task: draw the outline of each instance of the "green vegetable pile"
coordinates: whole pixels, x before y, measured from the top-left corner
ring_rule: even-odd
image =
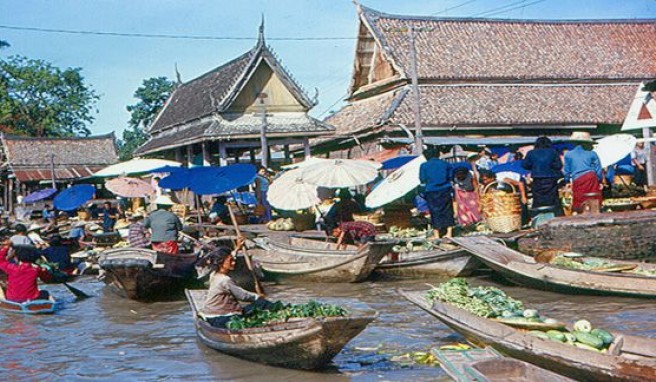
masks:
[[[603,259],[597,258],[587,258],[581,261],[576,260],[565,256],[556,256],[550,263],[554,265],[580,270],[595,270],[602,271],[606,268],[611,268],[619,264],[617,264],[608,262]],[[644,276],[656,277],[656,270],[645,269],[639,266],[633,269],[622,271],[624,273],[632,273]]]
[[[497,317],[503,315],[504,312],[522,312],[524,308],[522,302],[514,299],[508,296],[500,289],[493,287],[482,287],[470,288],[467,280],[460,278],[454,278],[433,288],[427,292],[426,297],[430,303],[437,299],[444,301],[482,317]]]
[[[606,330],[599,328],[593,328],[590,322],[586,320],[579,320],[574,325],[574,332],[567,331],[551,330],[546,331],[534,330],[530,331],[529,334],[547,340],[551,340],[571,345],[581,349],[595,351],[605,353],[610,345],[614,341],[614,336]]]
[[[280,301],[275,302],[271,308],[267,310],[257,308],[247,315],[243,316],[235,316],[227,323],[226,327],[231,330],[238,330],[248,328],[260,327],[274,323],[285,322],[292,318],[321,317],[336,317],[348,315],[348,311],[341,307],[333,305],[319,303],[313,300],[305,304],[285,304]]]

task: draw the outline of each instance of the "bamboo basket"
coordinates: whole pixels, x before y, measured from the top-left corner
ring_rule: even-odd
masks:
[[[508,193],[503,191],[492,190],[490,186],[499,184],[497,182],[493,182],[485,187],[481,200],[483,211],[488,226],[493,232],[508,233],[521,229],[521,206],[519,196],[516,192],[514,186],[510,185],[512,189],[512,193]]]
[[[294,231],[302,231],[311,230],[315,228],[315,214],[295,214],[292,219],[294,226]]]

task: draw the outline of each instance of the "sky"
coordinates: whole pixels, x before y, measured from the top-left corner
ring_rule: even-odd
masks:
[[[125,106],[136,103],[133,93],[147,77],[166,76],[174,80],[176,64],[183,81],[188,81],[242,54],[254,46],[262,16],[265,20],[265,35],[269,44],[302,87],[313,97],[315,88],[319,88],[319,103],[310,113],[319,119],[338,109],[343,103],[351,78],[358,22],[354,5],[351,0],[147,0],[0,0],[0,40],[8,41],[12,47],[0,51],[0,56],[20,55],[46,60],[60,67],[80,67],[87,83],[101,96],[94,121],[89,127],[93,135],[115,132],[119,139],[130,118]],[[656,18],[656,0],[360,0],[362,4],[386,13],[446,17],[481,17],[515,19],[612,19]],[[246,39],[208,40],[122,37],[88,34],[72,34],[5,29],[7,27],[23,27],[95,32],[110,32],[134,34],[159,34],[183,36],[237,37]],[[321,40],[285,40],[280,38],[319,38],[332,38]]]

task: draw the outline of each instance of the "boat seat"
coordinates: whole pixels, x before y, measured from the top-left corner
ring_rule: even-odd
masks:
[[[620,355],[624,341],[624,337],[620,335],[618,335],[611,344],[608,349],[608,354],[616,356]]]

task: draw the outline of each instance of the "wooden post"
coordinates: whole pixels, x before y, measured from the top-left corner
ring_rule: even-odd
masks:
[[[420,105],[420,94],[418,84],[418,77],[417,60],[415,42],[415,31],[413,27],[409,27],[408,31],[410,40],[409,49],[410,47],[411,73],[411,78],[414,100],[413,105],[415,128],[415,143],[414,154],[419,155],[423,154],[423,133],[421,124]]]
[[[311,157],[311,150],[309,140],[307,137],[303,139],[304,153],[304,159],[307,159]]]
[[[267,97],[267,93],[261,93],[257,96],[260,100],[261,124],[260,138],[261,146],[261,165],[266,168],[268,168],[268,160],[269,156],[268,153],[267,130],[267,120],[265,100]]]
[[[56,189],[56,176],[55,171],[54,160],[55,154],[51,154],[50,159],[51,174],[52,188]]]
[[[643,138],[645,138],[645,149],[647,153],[647,161],[646,166],[648,185],[651,186],[656,183],[655,175],[653,166],[654,162],[653,160],[652,145],[649,139],[651,136],[651,131],[649,127],[643,127],[642,130],[643,134]]]
[[[193,145],[187,145],[186,148],[187,162],[187,166],[190,167],[193,163]]]
[[[289,145],[284,145],[284,164],[290,164],[291,162],[290,154]]]
[[[255,165],[256,163],[256,158],[255,151],[252,147],[250,150],[249,148],[249,152],[250,160],[251,164]]]
[[[227,151],[224,142],[220,141],[219,144],[220,163],[218,164],[221,166],[227,166]]]
[[[203,166],[210,166],[210,160],[208,147],[206,142],[202,142],[201,145],[202,154],[203,160]]]
[[[13,197],[14,183],[14,179],[9,179],[9,183],[8,200],[8,209],[9,213],[13,213],[14,207]]]
[[[175,150],[175,160],[178,162],[182,163],[184,159],[183,157],[182,148],[180,147],[176,147]]]

